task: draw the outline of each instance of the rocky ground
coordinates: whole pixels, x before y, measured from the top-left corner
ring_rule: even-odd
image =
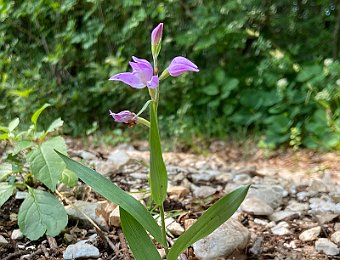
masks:
[[[214,142],[203,155],[187,153],[168,153],[164,155],[169,175],[169,198],[165,203],[168,234],[170,243],[192,224],[199,215],[220,197],[241,185],[252,184],[249,194],[236,214],[208,237],[197,242],[181,255],[182,259],[340,259],[340,158],[339,153],[317,153],[309,151],[279,151],[270,153],[250,147],[246,151],[236,147],[230,147],[222,142]],[[35,242],[23,238],[16,226],[17,211],[20,204],[20,196],[9,201],[0,209],[0,251],[1,259],[64,259],[92,258],[99,259],[132,259],[120,228],[119,209],[106,201],[82,183],[71,191],[60,185],[59,190],[70,218],[68,228],[56,238],[47,237]],[[148,167],[148,154],[145,142],[137,143],[133,146],[122,145],[112,149],[84,149],[71,141],[70,156],[91,166],[145,203],[149,196],[147,183]]]

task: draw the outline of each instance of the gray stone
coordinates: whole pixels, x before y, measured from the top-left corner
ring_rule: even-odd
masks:
[[[339,231],[340,229],[340,222],[336,222],[334,225],[334,229],[335,231]]]
[[[334,232],[331,236],[331,240],[336,244],[340,244],[340,231],[338,231]]]
[[[96,258],[100,257],[100,253],[98,249],[95,246],[88,244],[85,243],[81,241],[73,245],[69,245],[66,249],[63,255],[64,259],[66,260],[70,260],[80,258]]]
[[[312,198],[309,200],[310,204],[310,209],[311,213],[315,214],[327,212],[331,212],[334,213],[336,209],[336,205],[330,200],[326,198],[325,199],[319,198]]]
[[[21,231],[19,230],[21,229],[15,229],[12,231],[11,238],[11,239],[15,240],[19,240],[23,238],[23,235]]]
[[[118,205],[110,214],[109,217],[109,224],[116,227],[120,227],[121,222],[120,217],[120,210]]]
[[[301,191],[303,192],[298,192],[296,195],[296,196],[299,201],[304,201],[308,200],[309,196],[310,198],[310,193],[306,191]]]
[[[94,160],[96,159],[96,155],[90,152],[86,151],[81,151],[80,153],[80,157],[85,160]]]
[[[15,197],[15,199],[20,200],[26,199],[27,195],[28,197],[28,192],[25,192],[17,191]]]
[[[167,230],[172,234],[176,236],[179,236],[184,233],[184,228],[172,218],[166,218],[165,221],[165,225]]]
[[[327,192],[328,190],[327,185],[323,183],[323,182],[319,180],[314,179],[311,181],[310,188],[309,186],[310,191],[315,192]]]
[[[325,224],[330,222],[337,218],[339,215],[340,214],[335,214],[327,212],[325,213],[317,214],[315,215],[318,220],[320,223],[321,224]]]
[[[256,197],[262,200],[272,207],[274,209],[278,207],[282,202],[282,200],[286,192],[285,191],[282,186],[276,185],[252,185],[248,193],[248,198],[252,197]]]
[[[8,244],[9,243],[1,234],[0,237],[0,245]]]
[[[289,201],[288,206],[287,205],[286,210],[290,211],[301,212],[307,211],[309,208],[309,204],[307,203],[302,203],[292,200],[293,201]]]
[[[253,215],[266,216],[270,215],[273,213],[273,209],[265,202],[258,198],[255,197],[251,198],[253,197],[245,199],[241,205],[241,208],[243,211]]]
[[[221,172],[214,170],[203,170],[205,171],[201,171],[193,173],[192,173],[191,177],[193,181],[193,182],[197,182],[204,181],[205,182],[214,180],[217,176],[221,175]]]
[[[238,184],[244,184],[242,185],[250,184],[252,181],[251,177],[247,174],[239,174],[237,175],[233,178],[233,181]]]
[[[256,218],[255,217],[254,222],[255,224],[265,226],[268,224],[268,220]]]
[[[65,209],[68,215],[76,219],[84,220],[88,220],[87,216],[91,219],[102,228],[102,229],[107,230],[109,229],[108,225],[106,221],[102,215],[97,215],[96,210],[100,208],[100,203],[95,202],[79,201],[75,201],[74,205],[69,205],[65,207]]]
[[[269,218],[272,222],[273,221],[277,222],[283,220],[289,220],[299,218],[300,214],[298,212],[285,210],[283,211],[274,212],[271,216],[270,214]]]
[[[194,251],[197,257],[201,259],[208,260],[213,260],[219,257],[223,257],[227,256],[231,254],[237,250],[243,250],[247,245],[250,239],[250,232],[241,223],[234,219],[230,219],[223,224],[208,236],[198,241],[193,244]]]
[[[112,162],[115,166],[119,168],[120,167],[128,163],[131,159],[130,157],[125,151],[121,150],[115,150],[114,152],[110,153],[108,157],[108,161]]]
[[[197,197],[207,197],[213,195],[217,190],[215,188],[208,186],[201,186],[199,187],[192,185],[193,193],[194,196]]]
[[[320,234],[321,230],[321,228],[320,226],[316,226],[318,227],[311,228],[302,232],[299,236],[299,238],[300,240],[306,242],[304,241],[309,241],[316,240]]]
[[[281,221],[283,222],[281,222],[275,226],[271,228],[271,230],[274,235],[287,235],[291,234],[291,231],[288,229],[289,225],[287,222]]]
[[[338,247],[332,242],[326,238],[319,238],[315,243],[315,247],[316,251],[325,253],[326,254],[332,256],[338,255],[340,252]]]

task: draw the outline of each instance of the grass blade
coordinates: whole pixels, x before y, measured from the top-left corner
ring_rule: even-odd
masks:
[[[237,189],[228,194],[219,200],[208,209],[190,228],[177,239],[173,246],[170,250],[168,256],[167,260],[176,260],[179,255],[188,247],[197,241],[208,235],[230,218],[233,214],[238,208],[244,199],[250,186],[249,184],[248,186],[244,186]]]
[[[155,246],[146,232],[142,225],[137,222],[128,212],[121,208],[120,207],[120,212],[121,224],[124,234],[128,242],[130,248],[136,260],[143,260],[147,259],[158,260],[162,260]]]
[[[80,179],[90,186],[97,192],[107,199],[116,204],[133,216],[156,240],[162,244],[162,236],[160,228],[154,219],[144,206],[140,202],[117,186],[103,176],[99,173],[71,159],[57,151],[56,151],[59,155],[64,161],[67,168],[77,174]]]

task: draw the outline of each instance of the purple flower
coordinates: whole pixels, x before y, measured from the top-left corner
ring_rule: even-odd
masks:
[[[128,125],[132,125],[136,124],[137,120],[136,114],[133,113],[127,110],[122,111],[118,113],[113,113],[110,109],[110,114],[116,122],[120,122],[130,124]]]
[[[151,37],[151,43],[152,45],[156,45],[160,44],[162,38],[163,30],[163,23],[160,23],[157,27],[156,26],[152,32]]]
[[[169,74],[174,77],[178,76],[184,73],[189,71],[198,72],[199,70],[197,66],[189,60],[183,57],[179,56],[177,57],[175,57],[171,62],[168,68]]]
[[[129,63],[132,68],[132,72],[119,73],[111,77],[109,80],[113,80],[120,81],[134,88],[140,89],[145,87],[152,88],[157,88],[159,83],[159,80],[157,75],[153,75],[153,70],[152,66],[148,61],[144,59],[140,59],[133,56],[132,55],[133,62],[129,62]]]

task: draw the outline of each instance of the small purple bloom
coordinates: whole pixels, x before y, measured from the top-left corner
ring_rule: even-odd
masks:
[[[151,43],[152,45],[156,45],[160,44],[162,38],[163,30],[163,23],[160,23],[157,27],[156,26],[152,32],[151,37]]]
[[[127,110],[122,111],[118,113],[113,113],[110,109],[110,114],[116,122],[120,122],[130,124],[128,125],[132,125],[136,124],[137,119],[136,114],[133,113]]]
[[[177,57],[175,57],[171,62],[168,68],[169,74],[174,77],[178,76],[184,73],[189,71],[198,72],[199,70],[197,66],[189,60],[183,57],[179,56]]]
[[[153,75],[153,70],[152,66],[148,61],[144,59],[140,59],[133,56],[132,55],[133,62],[129,62],[130,65],[132,69],[132,72],[119,73],[111,77],[109,80],[113,80],[120,81],[134,88],[140,89],[145,87],[152,88],[157,88],[159,83],[159,80],[157,75]]]

